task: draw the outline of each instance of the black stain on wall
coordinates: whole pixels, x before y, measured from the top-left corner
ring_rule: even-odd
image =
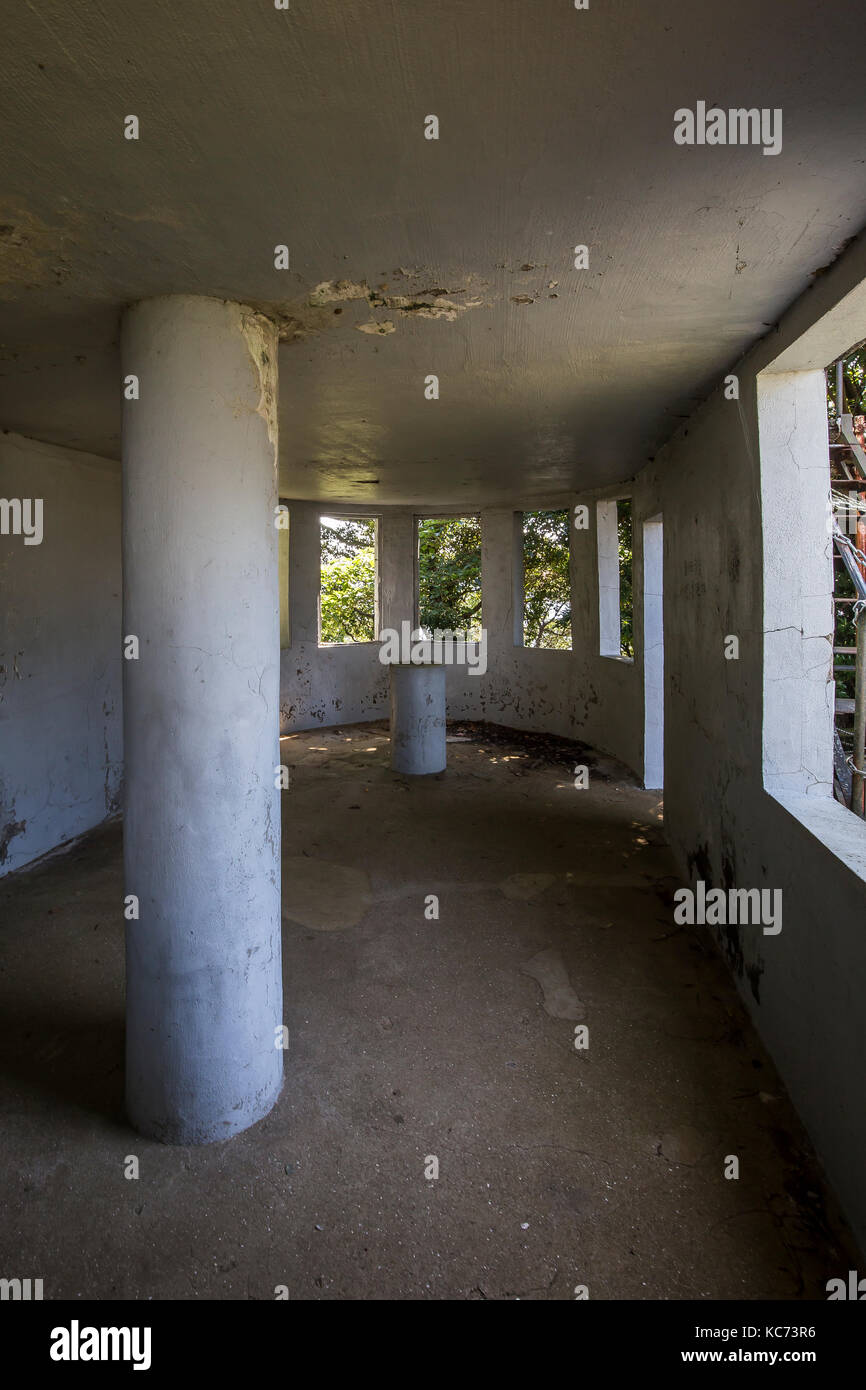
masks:
[[[23,834],[26,828],[26,821],[11,821],[0,831],[0,864],[7,862],[9,845],[12,839],[19,835]]]

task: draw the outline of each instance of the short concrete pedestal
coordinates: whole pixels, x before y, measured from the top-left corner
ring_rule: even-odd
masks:
[[[439,664],[391,664],[390,686],[391,702],[390,723],[392,769],[405,774],[422,775],[442,772],[446,766],[446,727],[445,668]]]

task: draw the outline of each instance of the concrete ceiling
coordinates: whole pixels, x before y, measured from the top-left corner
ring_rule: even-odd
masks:
[[[182,292],[242,299],[279,316],[285,339],[281,352],[281,488],[291,497],[415,503],[503,501],[621,480],[635,471],[735,360],[866,223],[866,97],[850,53],[863,22],[862,0],[725,0],[591,0],[587,12],[564,0],[295,0],[285,12],[262,0],[154,0],[140,7],[103,0],[6,1],[0,167],[0,424],[24,434],[117,458],[119,451],[118,321],[123,305],[146,296]],[[680,147],[673,141],[674,109],[709,105],[783,108],[784,147],[775,158],[754,147]],[[573,269],[573,246],[589,245],[590,269]],[[122,138],[127,114],[140,117],[140,140]],[[274,269],[275,245],[290,247],[290,269]],[[440,400],[424,400],[426,375],[439,376]],[[428,114],[440,118],[439,141],[423,138]]]

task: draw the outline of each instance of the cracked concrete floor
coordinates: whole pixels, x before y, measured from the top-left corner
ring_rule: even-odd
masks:
[[[824,1299],[826,1279],[856,1265],[856,1256],[785,1093],[708,938],[672,922],[673,865],[664,844],[659,801],[614,764],[561,743],[478,726],[452,727],[447,774],[415,781],[390,773],[385,725],[367,724],[289,736],[280,743],[292,784],[283,795],[285,1019],[290,1035],[283,1095],[271,1115],[240,1137],[205,1148],[168,1148],[136,1136],[122,1111],[122,885],[120,828],[108,826],[68,852],[0,886],[2,1050],[0,1274],[44,1279],[45,1298],[270,1299],[282,1284],[292,1299],[573,1299],[580,1284],[596,1299]],[[590,788],[577,791],[570,770],[576,760],[591,763]],[[740,1157],[740,1180],[722,1177],[729,1153]],[[140,1178],[123,1177],[128,1155],[139,1157]],[[588,1049],[573,1046],[580,1026],[589,1028]]]

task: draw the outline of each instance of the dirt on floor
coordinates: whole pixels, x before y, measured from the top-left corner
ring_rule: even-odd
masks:
[[[290,1032],[283,1094],[269,1117],[233,1140],[198,1149],[165,1147],[135,1134],[123,1113],[123,950],[121,828],[110,824],[63,853],[0,884],[0,1162],[4,1176],[0,1239],[0,1276],[43,1279],[46,1299],[341,1299],[605,1299],[826,1299],[825,1281],[857,1266],[857,1256],[806,1137],[708,934],[673,923],[674,866],[665,844],[659,795],[641,790],[626,770],[579,744],[477,724],[450,725],[447,772],[418,780],[390,772],[387,727],[377,723],[289,735],[280,744],[291,782],[283,797],[284,1020]],[[575,786],[576,766],[589,768],[589,787]]]

